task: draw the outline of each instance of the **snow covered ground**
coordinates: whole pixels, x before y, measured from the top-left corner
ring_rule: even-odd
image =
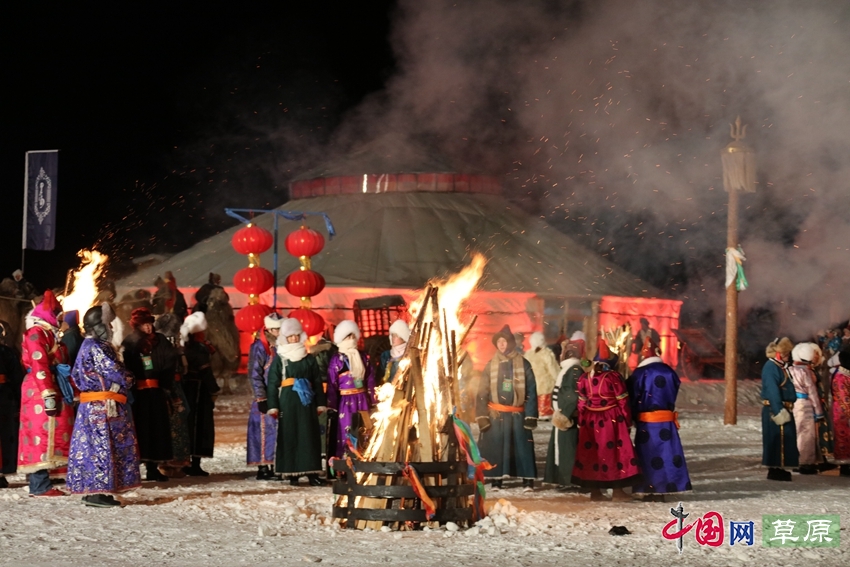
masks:
[[[843,528],[841,548],[811,549],[774,549],[761,546],[761,514],[839,514],[850,524],[850,480],[833,473],[814,476],[795,475],[792,483],[767,482],[760,461],[760,427],[757,383],[743,383],[739,389],[741,413],[737,427],[722,426],[722,383],[684,383],[679,398],[681,433],[695,491],[680,498],[691,521],[711,510],[722,514],[728,530],[728,520],[754,520],[756,541],[753,547],[725,543],[719,548],[699,547],[691,533],[685,538],[683,555],[679,556],[673,543],[660,537],[661,528],[671,519],[669,503],[591,503],[586,495],[559,493],[545,486],[524,494],[515,482],[487,499],[491,507],[498,503],[483,527],[457,531],[439,530],[382,533],[339,530],[329,519],[333,499],[329,488],[291,487],[287,484],[254,481],[254,470],[245,466],[244,433],[249,400],[241,395],[218,398],[216,458],[203,462],[212,475],[202,480],[189,478],[156,485],[150,483],[122,497],[127,506],[120,509],[95,509],[82,506],[78,497],[42,500],[28,498],[22,475],[9,477],[14,487],[0,492],[0,565],[58,566],[143,565],[291,565],[317,561],[327,565],[486,566],[521,565],[742,565],[752,562],[777,566],[817,561],[819,567],[850,565],[850,537]],[[544,459],[551,426],[543,423],[535,434],[539,459]],[[607,533],[613,525],[627,526],[632,535],[617,538]]]

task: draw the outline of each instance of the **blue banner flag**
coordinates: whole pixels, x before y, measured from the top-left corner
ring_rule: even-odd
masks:
[[[55,243],[56,217],[56,200],[58,185],[58,150],[45,150],[26,152],[24,210],[22,248],[36,250],[53,250]]]

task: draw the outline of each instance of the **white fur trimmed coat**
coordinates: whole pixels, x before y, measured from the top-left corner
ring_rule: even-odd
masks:
[[[533,349],[523,355],[531,365],[535,376],[538,396],[550,395],[553,391],[556,379],[561,370],[552,350],[545,346],[538,349]]]

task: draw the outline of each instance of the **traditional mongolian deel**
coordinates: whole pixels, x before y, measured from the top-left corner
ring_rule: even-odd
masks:
[[[22,345],[22,359],[27,371],[22,386],[22,396],[20,420],[18,473],[29,473],[44,470],[64,469],[67,463],[68,450],[74,421],[74,410],[72,406],[61,402],[61,393],[52,369],[55,364],[67,364],[67,350],[57,339],[53,331],[37,324],[26,331]],[[48,416],[45,405],[49,398],[62,408],[55,417]]]
[[[556,380],[552,395],[553,427],[548,449],[544,477],[544,482],[556,484],[562,487],[568,486],[572,483],[571,479],[574,466],[578,436],[577,383],[583,372],[579,359],[571,357],[564,360],[560,363],[561,370]]]
[[[278,424],[278,420],[264,412],[260,411],[259,404],[264,403],[268,409],[268,390],[267,377],[274,355],[269,345],[263,340],[259,338],[254,341],[250,348],[248,360],[248,375],[254,396],[249,413],[247,433],[247,464],[255,466],[274,464]]]
[[[321,438],[318,420],[318,407],[326,408],[326,402],[321,372],[314,356],[307,354],[306,347],[301,343],[285,343],[284,333],[287,322],[295,319],[284,320],[278,346],[268,373],[268,396],[269,410],[279,410],[277,445],[275,459],[276,471],[286,477],[295,478],[305,475],[317,475],[322,472]]]
[[[843,367],[845,363],[850,365],[849,360],[837,368],[833,376],[832,385],[834,441],[834,459],[836,463],[844,465],[850,464],[850,368]],[[846,357],[850,358],[850,354]]]
[[[635,438],[635,452],[644,478],[633,487],[633,493],[666,494],[688,491],[692,488],[678,431],[679,426],[675,406],[680,384],[680,380],[676,372],[656,356],[643,359],[628,381],[629,399],[636,431]]]
[[[360,336],[359,328],[353,321],[347,320],[342,322],[335,328],[334,341],[339,350],[331,359],[328,366],[327,407],[334,412],[329,420],[328,429],[328,457],[343,457],[346,451],[347,433],[353,423],[355,414],[360,411],[369,411],[375,404],[375,371],[367,355],[357,350],[356,346]]]
[[[771,468],[797,467],[799,458],[796,437],[796,426],[792,412],[796,398],[796,394],[793,383],[783,362],[771,358],[763,365],[761,394],[763,399],[762,418],[763,442],[763,457],[762,464]]]
[[[532,432],[536,425],[538,414],[536,383],[531,365],[516,349],[516,342],[507,325],[492,338],[495,345],[500,338],[506,339],[508,345],[504,353],[498,351],[486,366],[480,379],[476,403],[476,417],[480,430],[479,447],[482,455],[493,467],[484,473],[486,477],[499,478],[506,476],[533,480],[537,475]]]
[[[630,415],[626,385],[621,375],[615,371],[595,369],[582,375],[578,382],[579,439],[576,460],[572,475],[572,483],[589,488],[620,488],[640,483],[640,470],[629,433]]]
[[[112,346],[108,342],[89,337],[83,341],[72,374],[73,381],[80,391],[81,402],[77,414],[70,446],[67,480],[67,488],[74,494],[116,493],[132,489],[141,484],[139,455],[134,426],[127,404],[127,393],[134,376],[123,366]]]
[[[792,411],[796,428],[797,447],[799,454],[799,463],[802,467],[808,465],[812,467],[821,461],[822,457],[819,450],[817,422],[824,419],[824,410],[821,404],[814,373],[809,366],[814,356],[814,350],[811,343],[799,343],[792,351],[793,363],[788,369],[796,394],[796,399]]]

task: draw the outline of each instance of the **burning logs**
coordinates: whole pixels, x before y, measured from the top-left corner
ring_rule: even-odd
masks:
[[[392,383],[382,385],[377,392],[379,403],[372,417],[373,427],[368,437],[361,442],[362,452],[352,444],[345,460],[334,460],[333,467],[342,478],[333,488],[338,497],[332,514],[350,528],[375,529],[390,524],[410,530],[426,522],[446,522],[467,523],[475,518],[470,496],[475,493],[475,485],[468,477],[467,457],[456,438],[453,415],[460,402],[458,375],[459,366],[457,336],[465,338],[471,325],[461,324],[461,306],[474,290],[483,272],[485,259],[476,255],[469,266],[449,279],[432,281],[409,310],[413,321],[406,353],[399,363],[399,369]]]

